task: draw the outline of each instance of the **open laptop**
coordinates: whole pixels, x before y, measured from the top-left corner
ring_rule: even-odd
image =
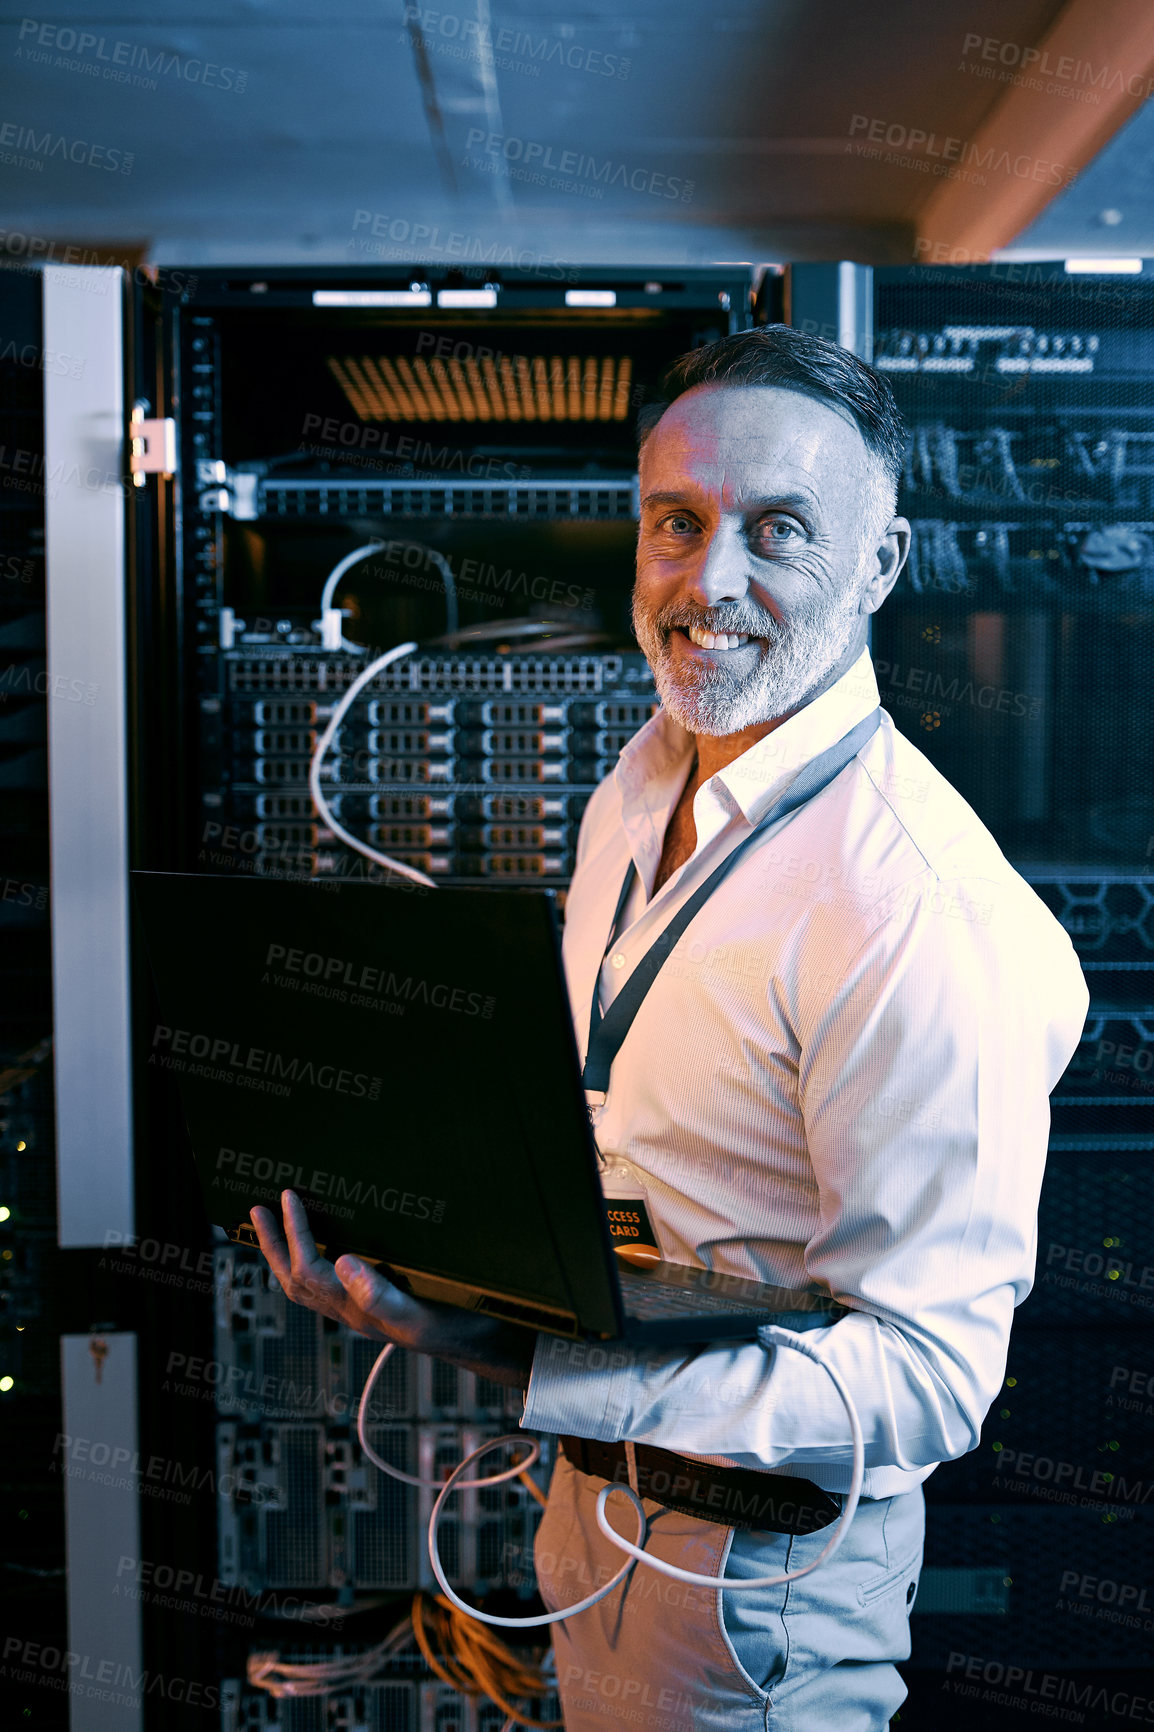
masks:
[[[248,1210],[257,1202],[275,1209],[285,1187],[300,1195],[322,1254],[356,1253],[407,1291],[558,1335],[662,1344],[746,1337],[771,1320],[799,1330],[830,1324],[846,1313],[832,1298],[669,1262],[636,1268],[616,1257],[607,1223],[564,977],[554,894],[549,891],[460,890],[355,882],[132,872],[160,1013],[146,1027],[141,1063],[172,1076],[179,1092],[210,1219],[240,1243],[256,1244]]]

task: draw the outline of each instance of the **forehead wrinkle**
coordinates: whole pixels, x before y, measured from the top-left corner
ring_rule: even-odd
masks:
[[[719,445],[734,441],[763,440],[775,437],[814,439],[839,444],[861,438],[860,430],[848,408],[786,387],[728,386],[717,383],[692,389],[672,403],[653,432],[658,436],[706,441]]]
[[[858,428],[840,413],[828,411],[791,426],[793,404],[783,413],[784,427],[760,411],[754,419],[748,404],[741,404],[742,413],[705,421],[673,420],[658,426],[639,454],[646,492],[681,492],[687,505],[719,505],[723,512],[746,512],[758,503],[770,509],[773,501],[791,494],[808,502],[811,512],[823,521],[856,506],[857,495],[868,478],[865,449]],[[738,409],[731,396],[727,408]],[[692,393],[684,401],[691,408]]]
[[[759,485],[764,485],[762,478],[772,478],[772,488],[800,483],[812,487],[820,481],[830,482],[845,469],[847,453],[834,447],[815,430],[795,433],[793,437],[766,450],[767,440],[746,441],[739,447],[728,441],[729,448],[719,453],[719,467],[733,466],[742,470]]]
[[[751,471],[747,464],[735,465],[736,473],[730,472],[723,466],[695,465],[682,472],[674,486],[652,490],[678,492],[689,502],[701,498],[715,499],[719,496],[723,511],[740,511],[759,505],[767,507],[778,501],[793,500],[807,503],[815,510],[822,509],[822,490],[815,484],[815,476],[803,469],[791,469],[782,465]]]
[[[694,461],[723,466],[733,463],[787,464],[791,462],[811,474],[823,459],[835,470],[859,454],[862,436],[852,417],[837,407],[789,390],[763,387],[720,388],[708,386],[696,388],[672,404],[642,451],[643,459],[653,443],[655,461],[685,465]]]
[[[711,477],[726,470],[765,471],[790,470],[811,478],[824,461],[833,474],[843,470],[850,455],[857,456],[852,443],[829,439],[817,428],[785,430],[776,438],[760,427],[757,432],[740,436],[728,431],[724,437],[670,437],[652,453],[650,466],[659,472],[672,467],[688,477]],[[642,462],[650,455],[648,445],[641,451]]]

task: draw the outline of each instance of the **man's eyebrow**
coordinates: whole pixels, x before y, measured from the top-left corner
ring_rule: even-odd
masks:
[[[804,512],[819,509],[820,503],[818,497],[807,489],[802,489],[766,495],[737,495],[734,502],[740,510],[760,509],[789,508]]]
[[[790,508],[802,511],[812,511],[820,506],[817,497],[807,490],[802,490],[764,495],[738,496],[735,502],[741,510]],[[668,491],[652,491],[642,496],[641,507],[652,505],[691,505],[701,497],[697,492],[672,490]]]

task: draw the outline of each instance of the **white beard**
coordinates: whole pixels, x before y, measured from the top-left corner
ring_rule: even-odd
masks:
[[[665,616],[642,614],[634,600],[632,622],[635,636],[650,665],[663,706],[676,722],[693,734],[725,736],[790,713],[800,707],[832,671],[848,647],[863,617],[856,609],[862,588],[857,580],[843,597],[820,597],[807,613],[794,615],[784,628],[768,614],[751,621],[748,608],[739,603],[723,606],[712,630],[742,632],[768,639],[753,670],[742,673],[727,668],[724,662],[673,665],[675,655],[664,632],[686,616],[684,607],[665,610]],[[745,619],[724,617],[728,614],[745,613]]]

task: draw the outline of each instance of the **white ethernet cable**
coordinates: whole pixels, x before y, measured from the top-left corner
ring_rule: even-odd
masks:
[[[402,1472],[379,1458],[366,1441],[365,1424],[368,1402],[377,1377],[395,1344],[388,1343],[379,1355],[366,1382],[358,1408],[357,1433],[363,1450],[380,1470],[408,1484],[440,1488],[430,1518],[428,1534],[429,1554],[434,1574],[450,1602],[468,1616],[492,1626],[529,1628],[560,1622],[594,1605],[611,1593],[639,1561],[673,1579],[721,1593],[754,1591],[796,1580],[818,1568],[839,1548],[857,1509],[864,1476],[864,1440],[855,1405],[841,1375],[800,1338],[778,1325],[763,1325],[758,1338],[769,1337],[774,1344],[800,1352],[822,1367],[832,1380],[846,1410],[853,1441],[851,1488],[830,1540],[813,1562],[797,1571],[734,1582],[691,1572],[643,1551],[647,1522],[641,1500],[628,1484],[606,1484],[598,1494],[596,1514],[599,1527],[610,1541],[630,1557],[613,1578],[585,1599],[558,1612],[530,1618],[510,1618],[488,1614],[460,1599],[446,1578],[437,1547],[437,1526],[447,1497],[456,1489],[496,1484],[522,1474],[540,1455],[539,1445],[532,1443],[530,1456],[515,1467],[486,1479],[463,1480],[459,1477],[478,1457],[502,1444],[525,1443],[524,1434],[506,1434],[482,1444],[462,1460],[444,1481],[426,1481]],[[613,1490],[623,1491],[634,1505],[639,1522],[634,1543],[613,1531],[604,1510]]]
[[[315,748],[309,768],[309,788],[313,803],[322,819],[345,845],[392,871],[428,887],[436,887],[435,881],[420,871],[378,851],[345,829],[334,816],[321,787],[320,772],[324,756],[352,702],[379,670],[419,647],[415,641],[398,645],[379,656],[363,669],[337,704]],[[331,605],[338,584],[349,569],[389,545],[384,541],[374,540],[345,555],[330,572],[322,592],[320,628],[323,648],[364,655],[365,647],[344,639],[341,613]],[[441,574],[446,599],[447,633],[454,633],[457,626],[457,600],[452,569],[446,557],[422,543],[405,541],[398,545],[423,547]]]
[[[355,699],[380,670],[394,661],[417,650],[419,646],[415,640],[392,647],[361,670],[334,708],[332,716],[316,744],[310,764],[308,784],[313,803],[322,819],[347,846],[386,868],[428,887],[437,887],[434,880],[416,869],[378,851],[343,827],[334,815],[322,789],[320,778],[321,765],[337,730]],[[521,622],[498,627],[490,623],[465,629],[479,640],[485,637],[519,635],[538,629],[537,622]],[[326,600],[331,592],[329,588],[353,559],[363,557],[375,550],[375,546],[360,549],[335,568],[326,587]],[[358,650],[360,646],[345,645],[342,640],[341,647]],[[336,610],[329,609],[326,617],[331,617]]]
[[[365,646],[351,642],[344,637],[341,611],[333,607],[333,597],[340,581],[354,565],[391,545],[421,547],[440,574],[445,593],[446,609],[446,634],[456,632],[458,615],[454,576],[448,559],[441,553],[423,543],[406,540],[393,543],[375,539],[344,556],[330,572],[322,591],[320,629],[324,649],[337,649],[356,654],[365,654]]]
[[[315,807],[325,822],[346,845],[386,868],[426,886],[436,888],[435,881],[420,871],[376,850],[343,827],[332,812],[321,787],[320,770],[326,752],[340,724],[352,703],[366,685],[384,667],[419,648],[415,640],[394,647],[375,659],[359,673],[337,704],[314,750],[309,769],[309,790]]]
[[[379,1354],[367,1378],[360,1400],[357,1417],[357,1434],[362,1450],[375,1465],[390,1476],[415,1487],[439,1488],[447,1482],[440,1480],[428,1480],[406,1473],[382,1460],[368,1443],[366,1432],[367,1411],[371,1395],[380,1373],[396,1344],[389,1342]],[[514,1466],[490,1477],[456,1482],[458,1490],[498,1484],[522,1475],[540,1458],[540,1444],[529,1440],[525,1435],[508,1434],[481,1447],[486,1450],[501,1442],[515,1442],[523,1447],[528,1444],[529,1454]],[[466,1464],[462,1462],[454,1472],[454,1476]],[[480,1452],[475,1450],[468,1460]]]
[[[341,612],[332,606],[332,598],[339,581],[351,567],[381,550],[383,543],[375,540],[354,550],[342,558],[329,574],[322,593],[320,626],[323,646],[327,649],[341,649],[351,653],[363,653],[363,646],[352,643],[344,638]]]

